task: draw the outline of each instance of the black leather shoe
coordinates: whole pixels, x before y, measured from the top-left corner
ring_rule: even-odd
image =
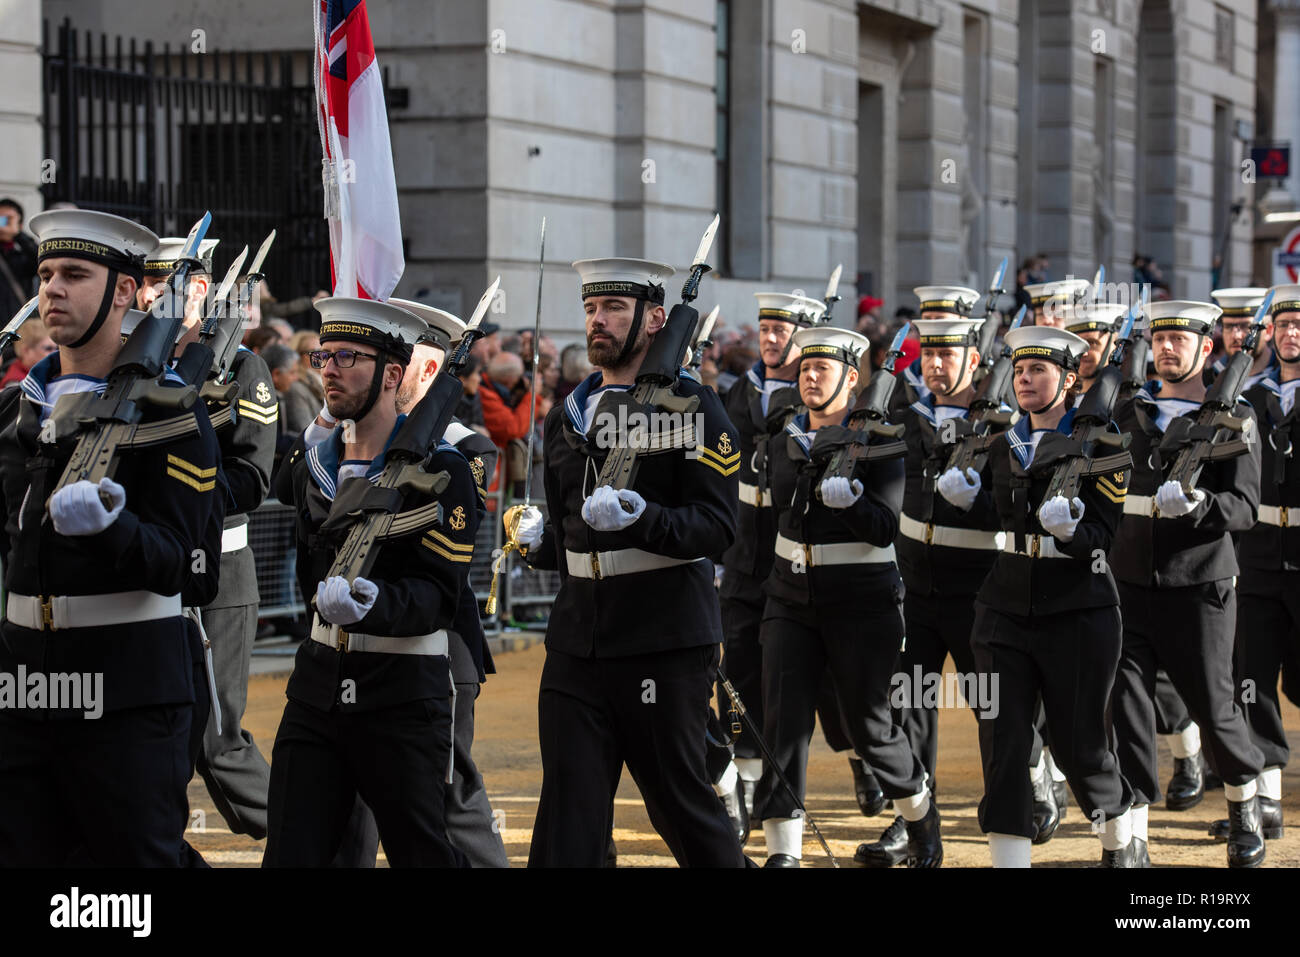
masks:
[[[943,850],[940,835],[940,819],[937,807],[932,800],[927,813],[921,820],[905,823],[907,838],[907,867],[912,868],[937,868],[941,866],[943,858]]]
[[[1060,821],[1064,821],[1069,803],[1069,789],[1067,781],[1057,781],[1053,780],[1051,785],[1052,789],[1053,798],[1057,806]]]
[[[1186,759],[1174,758],[1174,771],[1166,790],[1166,808],[1171,811],[1183,811],[1198,805],[1203,799],[1205,792],[1205,780],[1200,752]]]
[[[1135,856],[1137,860],[1136,866],[1140,868],[1151,868],[1152,866],[1149,855],[1148,842],[1145,840],[1133,837],[1131,843],[1135,850]]]
[[[1037,832],[1032,841],[1033,844],[1043,844],[1050,841],[1060,822],[1060,812],[1054,796],[1050,774],[1045,771],[1042,778],[1033,784],[1033,818]]]
[[[800,860],[790,855],[778,853],[769,856],[762,867],[766,868],[800,868]]]
[[[747,842],[750,831],[750,819],[745,803],[741,782],[738,778],[734,789],[729,793],[720,797],[735,832],[742,847]]]
[[[1142,866],[1139,856],[1138,840],[1134,839],[1119,850],[1103,850],[1103,853],[1100,866],[1104,868],[1138,868]]]
[[[1216,773],[1207,766],[1203,772],[1204,787],[1207,791],[1222,790],[1224,781]]]
[[[1260,810],[1261,822],[1261,833],[1266,840],[1277,840],[1282,838],[1284,833],[1282,809],[1280,801],[1257,795]],[[1212,822],[1207,832],[1217,840],[1226,840],[1229,834],[1230,826],[1228,819],[1222,819]]]
[[[869,817],[875,816],[883,810],[886,798],[875,775],[860,759],[855,756],[849,759],[853,776],[856,800],[862,814]]]
[[[1228,867],[1233,868],[1252,868],[1262,863],[1265,857],[1265,843],[1261,830],[1261,814],[1258,797],[1254,796],[1243,802],[1228,801],[1229,833],[1227,839]]]
[[[868,867],[878,868],[889,867],[905,861],[908,855],[908,833],[904,819],[900,815],[884,832],[877,842],[860,844],[855,852],[854,861]]]

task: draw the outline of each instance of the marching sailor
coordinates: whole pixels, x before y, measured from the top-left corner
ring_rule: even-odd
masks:
[[[250,733],[242,728],[253,646],[257,629],[259,596],[253,552],[248,543],[249,514],[267,498],[274,459],[279,405],[268,368],[259,355],[240,345],[232,360],[230,377],[239,384],[230,406],[229,421],[216,428],[225,479],[225,517],[221,540],[220,586],[215,599],[201,610],[202,627],[210,643],[220,727],[215,720],[207,720],[196,764],[216,807],[232,832],[262,839],[266,834],[266,807],[270,768]],[[198,341],[212,269],[212,251],[218,240],[208,239],[199,246],[204,269],[190,273],[183,328],[174,353],[178,359],[190,342]],[[182,250],[184,239],[164,238],[144,262],[144,283],[136,296],[139,309],[147,310],[166,289],[165,281]],[[209,416],[218,416],[222,408],[209,403]]]
[[[1228,863],[1232,867],[1256,867],[1265,857],[1256,782],[1265,758],[1251,739],[1243,711],[1234,699],[1232,660],[1237,601],[1232,579],[1239,573],[1232,536],[1255,525],[1260,493],[1260,453],[1257,442],[1249,442],[1245,454],[1206,462],[1191,495],[1164,474],[1177,452],[1158,448],[1175,417],[1195,416],[1207,392],[1200,372],[1213,347],[1211,332],[1220,307],[1199,302],[1163,301],[1147,305],[1153,353],[1159,378],[1120,406],[1115,418],[1132,437],[1133,479],[1109,561],[1119,582],[1123,613],[1123,655],[1112,698],[1114,729],[1121,766],[1134,791],[1134,834],[1146,842],[1148,805],[1159,798],[1153,693],[1156,668],[1163,667],[1185,703],[1224,781],[1229,811]],[[1253,433],[1254,413],[1249,402],[1239,399],[1236,410]]]
[[[971,644],[980,677],[999,678],[999,708],[995,716],[980,716],[979,736],[986,791],[978,809],[981,829],[988,834],[993,867],[1030,867],[1032,841],[1040,830],[1034,818],[1033,787],[1023,773],[1034,745],[1034,716],[1040,697],[1056,758],[1086,817],[1100,821],[1104,866],[1136,867],[1130,812],[1131,794],[1107,741],[1106,704],[1120,655],[1121,631],[1115,583],[1107,568],[1096,569],[1096,555],[1105,553],[1120,517],[1128,470],[1086,478],[1072,503],[1060,495],[1043,502],[1061,451],[1067,446],[1075,409],[1067,409],[1067,394],[1087,344],[1074,334],[1043,325],[1012,330],[1006,337],[1015,369],[1013,388],[1024,417],[994,441],[986,466],[974,482],[950,468],[939,480],[939,494],[961,509],[985,507],[979,500],[991,497],[1007,538],[977,597]]]
[[[512,538],[524,546],[526,560],[537,568],[559,567],[560,587],[550,616],[538,708],[543,781],[528,865],[601,867],[605,860],[615,789],[625,761],[643,796],[651,821],[681,866],[744,866],[740,844],[705,769],[706,725],[717,669],[722,631],[712,563],[706,558],[725,549],[734,540],[740,451],[734,446],[736,433],[715,393],[683,373],[673,388],[677,395],[700,402],[691,427],[654,432],[629,489],[595,485],[602,465],[622,430],[611,411],[598,411],[608,392],[631,389],[654,337],[665,326],[664,287],[673,267],[637,259],[612,258],[576,261],[585,313],[588,357],[595,371],[547,415],[543,431],[547,520],[536,507],[522,508]]]
[[[936,285],[932,286],[916,287],[913,291],[920,301],[919,313],[922,319],[966,318],[980,297],[978,291],[969,287]],[[891,401],[890,418],[895,422],[900,411],[915,402],[925,400],[929,393],[922,367],[922,358],[918,358],[905,367],[899,378],[902,389],[896,389]]]
[[[302,594],[316,596],[311,638],[300,646],[286,692],[288,700],[274,746],[269,797],[269,830],[264,866],[325,866],[331,862],[349,826],[358,795],[372,811],[390,863],[396,866],[458,866],[467,860],[447,839],[445,790],[452,771],[453,687],[448,659],[449,629],[454,626],[479,518],[479,499],[469,462],[450,445],[441,442],[423,468],[430,474],[446,472],[450,481],[439,496],[409,489],[401,497],[402,512],[438,502],[440,515],[422,533],[382,541],[370,577],[349,581],[328,574],[349,527],[326,522],[336,497],[349,495],[348,483],[371,481],[383,471],[388,447],[407,418],[396,410],[396,395],[425,322],[406,310],[378,301],[336,297],[319,301],[321,350],[310,356],[313,366],[322,369],[328,413],[339,423],[327,439],[309,448],[301,437],[276,475],[278,498],[293,505],[297,516],[298,576]]]
[[[1087,279],[1070,279],[1025,285],[1024,290],[1030,297],[1034,325],[1062,328],[1070,315],[1070,308],[1092,292],[1093,286]]]
[[[455,691],[454,706],[453,779],[446,791],[446,824],[449,841],[467,856],[471,867],[507,867],[509,863],[499,829],[495,824],[483,779],[471,755],[474,731],[475,703],[487,675],[496,671],[481,622],[478,603],[469,580],[470,565],[463,565],[459,607],[450,633],[449,654]],[[424,396],[443,368],[446,356],[465,333],[465,323],[451,313],[414,301],[390,298],[389,304],[404,308],[423,320],[429,328],[414,347],[412,359],[396,396],[398,413],[407,414]],[[480,523],[486,516],[487,487],[495,468],[497,449],[490,439],[454,420],[442,438],[468,459],[477,489]]]
[[[736,429],[735,447],[739,450],[739,503],[736,538],[721,560],[724,570],[720,591],[726,673],[757,726],[762,728],[762,653],[758,635],[765,602],[764,584],[773,564],[776,534],[770,475],[774,444],[780,443],[784,427],[800,406],[797,385],[799,354],[793,350],[793,333],[819,323],[826,304],[803,296],[768,292],[757,294],[760,357],[748,373],[729,388],[724,397],[725,412]],[[715,785],[744,842],[755,792],[762,769],[761,752],[746,727],[734,741],[734,768],[727,768]],[[728,705],[725,693],[719,692],[719,702]],[[861,762],[855,757],[851,760],[861,769]]]
[[[907,446],[905,491],[896,546],[899,567],[905,587],[904,614],[907,635],[897,671],[911,682],[914,675],[942,674],[949,653],[959,676],[975,674],[970,642],[975,596],[1000,548],[999,522],[993,508],[969,511],[957,508],[936,494],[936,480],[943,472],[954,445],[943,439],[943,422],[966,417],[975,392],[971,378],[980,364],[978,349],[979,331],[985,320],[965,318],[978,298],[972,290],[936,286],[916,288],[924,318],[913,321],[919,337],[921,370],[928,394],[894,416],[894,421],[904,426]],[[902,724],[914,752],[921,758],[933,792],[938,739],[937,709],[907,706],[902,713]],[[864,844],[855,859],[876,866],[898,863],[907,857],[907,836],[903,819],[899,816],[876,844]],[[957,302],[957,307],[944,307],[944,302]]]
[[[1240,536],[1237,628],[1239,680],[1251,682],[1256,694],[1243,702],[1253,741],[1264,754],[1263,770],[1256,780],[1263,836],[1270,840],[1283,837],[1281,776],[1289,758],[1289,747],[1281,717],[1278,694],[1279,671],[1300,667],[1300,535],[1290,529],[1300,526],[1300,468],[1295,465],[1295,447],[1300,444],[1295,397],[1300,386],[1300,284],[1275,286],[1271,312],[1272,348],[1277,360],[1245,394],[1261,427],[1261,478],[1258,523]],[[1229,821],[1222,821],[1211,832],[1226,838]]]
[[[1085,353],[1080,357],[1078,375],[1073,392],[1077,396],[1076,407],[1092,386],[1115,345],[1115,335],[1128,308],[1121,303],[1093,302],[1080,302],[1067,308],[1063,328],[1084,340],[1087,345]]]
[[[905,486],[902,458],[872,462],[859,457],[851,477],[823,477],[826,457],[844,445],[850,400],[857,383],[859,361],[869,342],[853,331],[822,327],[796,331],[792,340],[800,356],[799,391],[806,409],[786,427],[786,442],[772,449],[772,492],[777,514],[776,560],[767,582],[768,597],[760,632],[763,655],[764,735],[778,764],[802,801],[818,690],[824,673],[830,671],[848,734],[858,755],[872,767],[884,792],[905,821],[908,866],[939,867],[943,858],[938,812],[926,784],[924,767],[889,711],[891,682],[903,640],[902,587],[892,548]],[[766,766],[755,797],[755,815],[762,820],[770,867],[798,867],[802,854],[803,819],[793,796],[780,784],[774,769]]]
[[[9,866],[57,866],[75,851],[97,866],[178,866],[182,861],[190,762],[189,740],[195,709],[194,625],[182,615],[182,598],[211,601],[218,578],[192,574],[195,557],[220,525],[219,452],[205,409],[197,402],[188,413],[142,402],[145,424],[175,419],[181,428],[176,438],[122,452],[111,480],[73,482],[51,495],[78,441],[52,434],[50,414],[61,396],[102,391],[122,348],[120,326],[141,281],[144,258],[157,244],[155,233],[127,219],[88,210],[57,210],[33,216],[31,228],[39,242],[40,314],[59,351],[42,360],[5,400],[0,421],[0,470],[10,553],[5,557],[7,612],[0,636],[0,672],[102,677],[102,698],[78,711],[65,701],[35,710],[0,709],[0,861]],[[180,388],[177,376],[164,374],[163,388]],[[109,826],[101,818],[105,806],[114,812]]]
[[[1224,354],[1207,366],[1203,374],[1206,386],[1210,385],[1226,365],[1228,360],[1242,349],[1254,315],[1268,290],[1261,287],[1214,289],[1210,296],[1222,310],[1220,324]],[[1257,339],[1252,355],[1253,359],[1249,374],[1243,386],[1243,394],[1267,375],[1276,382],[1279,372],[1279,364],[1275,351],[1269,348],[1275,332],[1271,325],[1263,329]]]

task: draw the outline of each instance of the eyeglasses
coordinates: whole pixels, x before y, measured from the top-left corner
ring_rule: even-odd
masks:
[[[1275,335],[1300,331],[1300,320],[1284,319],[1286,320],[1275,320],[1273,324]]]
[[[364,358],[373,360],[378,359],[376,355],[363,353],[348,349],[343,349],[335,351],[321,350],[308,353],[312,367],[316,369],[324,369],[332,357],[339,368],[344,369],[350,368],[354,365],[357,358]]]

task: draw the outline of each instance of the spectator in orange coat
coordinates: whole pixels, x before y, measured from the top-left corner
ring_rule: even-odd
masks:
[[[524,377],[523,359],[514,353],[500,352],[489,361],[487,371],[483,374],[479,394],[482,406],[484,423],[494,444],[503,449],[511,440],[526,438],[531,428],[530,416],[531,398]],[[550,409],[550,400],[539,395],[537,406],[537,418],[543,418]]]

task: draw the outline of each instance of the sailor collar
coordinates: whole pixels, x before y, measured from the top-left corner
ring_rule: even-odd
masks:
[[[1032,438],[1031,416],[1026,414],[1015,423],[1006,433],[1011,450],[1015,454],[1023,469],[1029,469],[1035,447]],[[1040,430],[1038,431],[1057,432],[1067,436],[1071,433],[1073,421],[1077,408],[1069,408],[1055,430]]]
[[[608,389],[630,389],[635,386],[612,385],[608,386],[603,385],[603,373],[595,371],[577,385],[565,400],[565,411],[568,421],[574,432],[580,435],[586,434],[583,428],[586,407],[588,401],[594,393]],[[684,368],[679,368],[679,381],[683,379],[694,384],[698,381]]]
[[[931,394],[929,389],[925,386],[923,377],[920,373],[920,359],[916,359],[903,370],[903,376],[908,385],[912,386],[919,397],[925,397]]]
[[[769,380],[767,373],[767,368],[760,358],[747,372],[746,376],[750,383],[760,392],[764,391]],[[795,384],[795,380],[776,379],[774,378],[770,381],[780,382],[787,385],[791,385]]]
[[[343,448],[343,423],[339,423],[326,439],[311,447],[306,454],[309,471],[315,483],[328,500],[333,501],[337,490],[337,479]],[[386,462],[387,451],[407,417],[406,414],[399,414],[382,451],[372,462],[365,475],[372,481],[382,472]],[[434,452],[455,451],[460,454],[454,445],[440,438]]]
[[[95,383],[94,392],[103,393],[107,386],[107,380],[81,374],[72,373],[65,376],[61,374],[61,354],[56,351],[38,361],[19,384],[21,391],[34,402],[40,405],[49,405],[47,398],[47,389],[52,381],[59,378],[78,378]],[[165,381],[184,384],[184,380],[169,366],[164,371]]]
[[[807,456],[810,451],[814,436],[812,432],[808,432],[809,413],[806,411],[792,417],[784,429],[799,445]],[[852,409],[847,409],[840,424],[846,426],[852,414]]]

